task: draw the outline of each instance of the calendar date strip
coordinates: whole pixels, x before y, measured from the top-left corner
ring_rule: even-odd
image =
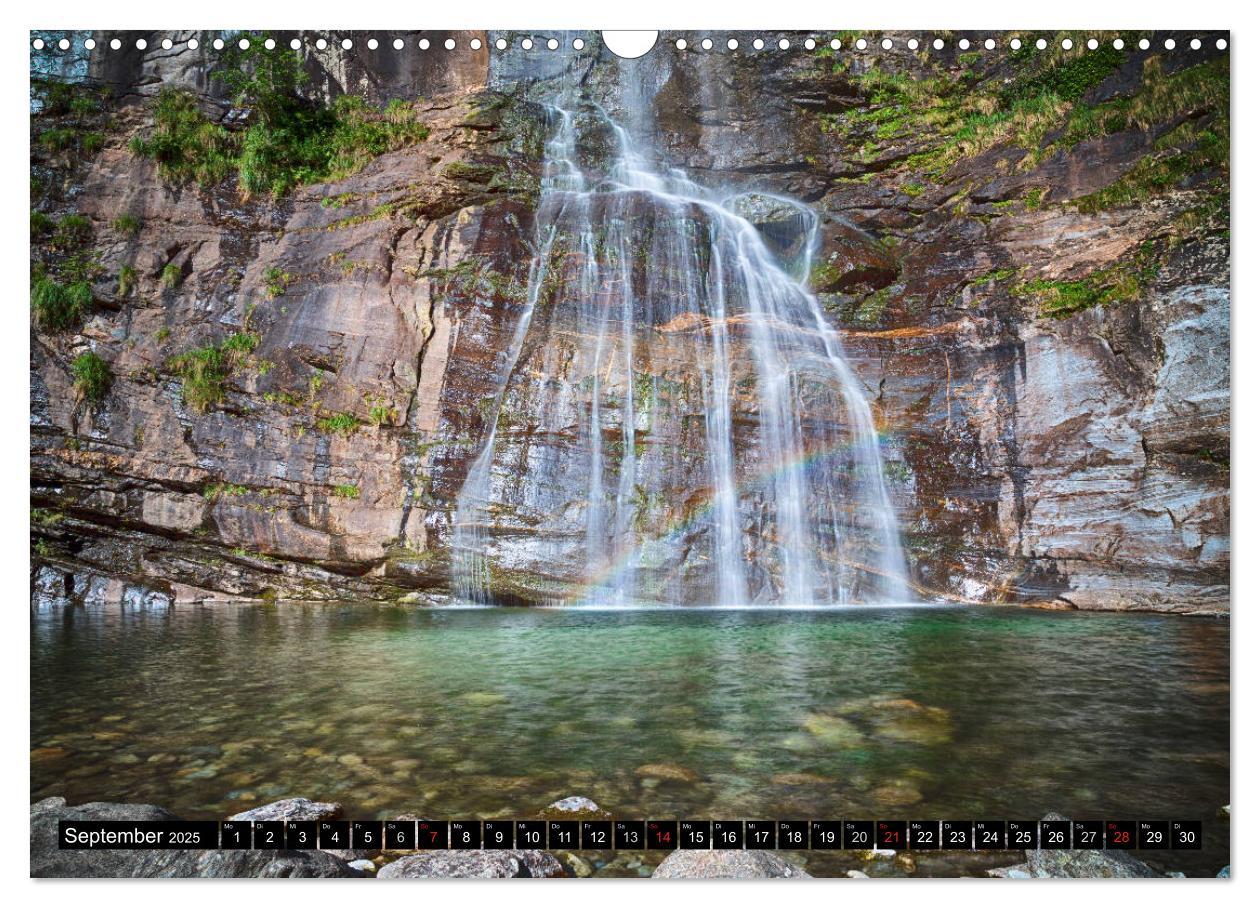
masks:
[[[1202,820],[1052,820],[1030,821],[947,820],[326,820],[314,821],[59,821],[59,847],[72,850],[153,849],[241,849],[264,850],[343,849],[375,851],[532,849],[665,851],[678,849],[795,850],[995,851],[1035,849],[1137,850],[1202,849]]]

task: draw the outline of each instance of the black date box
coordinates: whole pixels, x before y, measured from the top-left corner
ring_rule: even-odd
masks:
[[[679,845],[681,849],[704,850],[709,850],[711,846],[711,821],[683,820],[679,824]]]
[[[416,824],[415,820],[391,820],[384,823],[384,848],[395,851],[411,851],[416,849],[417,845]]]
[[[350,826],[349,821],[330,820],[319,821],[318,834],[320,849],[330,849],[343,850],[349,848],[350,832]]]
[[[746,849],[753,850],[773,850],[777,848],[776,833],[776,822],[769,820],[749,820],[744,822],[745,832],[744,836]]]
[[[220,824],[220,848],[227,850],[248,849],[252,848],[252,824],[247,821],[226,821]]]
[[[443,850],[448,848],[450,843],[449,832],[449,824],[442,821],[420,820],[417,824],[417,848],[423,850]]]
[[[611,821],[582,821],[580,830],[581,838],[581,848],[589,850],[605,850],[612,849],[614,840],[612,825]]]
[[[513,848],[513,828],[512,821],[506,820],[488,820],[483,822],[483,839],[484,849],[504,850]]]
[[[1202,822],[1198,820],[1183,820],[1170,822],[1171,848],[1175,850],[1193,850],[1202,848]]]
[[[855,849],[866,850],[875,848],[875,825],[873,821],[844,820],[843,825],[843,848],[851,850]]]
[[[670,850],[678,848],[678,830],[676,821],[661,821],[647,821],[646,828],[647,848],[655,850]]]
[[[315,821],[287,821],[285,825],[285,844],[288,849],[303,850],[312,850],[317,847],[318,825]]]
[[[1105,845],[1108,850],[1131,850],[1137,847],[1137,821],[1112,821],[1105,822]]]
[[[482,848],[481,829],[481,821],[473,820],[455,820],[450,822],[450,849],[467,850],[473,850]]]
[[[940,828],[940,821],[908,821],[907,840],[909,848],[913,850],[937,850],[941,849]]]
[[[843,848],[843,824],[839,821],[820,821],[816,820],[810,822],[810,848],[814,850],[837,850]]]
[[[1039,848],[1049,850],[1071,849],[1071,822],[1064,820],[1044,820],[1039,822]]]
[[[1138,821],[1138,847],[1147,850],[1163,850],[1170,848],[1170,821]]]
[[[894,850],[904,850],[907,846],[908,825],[906,821],[893,821],[885,820],[876,822],[875,835],[876,848]]]
[[[619,820],[614,822],[613,828],[614,836],[614,847],[619,850],[643,850],[646,846],[646,823],[641,820]]]
[[[713,822],[713,849],[736,850],[744,848],[744,830],[742,821],[721,820]]]
[[[1008,821],[1007,826],[1007,840],[1008,848],[1014,850],[1024,849],[1025,850],[1038,848],[1037,829],[1037,823],[1033,821]]]
[[[1103,821],[1072,821],[1072,848],[1079,850],[1091,850],[1104,848],[1105,842],[1105,830]]]
[[[949,850],[970,850],[973,846],[974,823],[970,821],[952,820],[946,820],[941,822],[941,834],[942,848]]]
[[[779,820],[777,826],[778,849],[783,850],[791,850],[795,849],[804,850],[808,848],[808,838],[809,834],[808,821],[789,821]]]
[[[546,845],[547,825],[545,820],[525,820],[515,822],[515,833],[517,847],[523,849],[544,849]]]
[[[370,850],[378,850],[382,848],[383,826],[383,821],[351,821],[350,835],[351,849]]]
[[[548,849],[578,849],[580,830],[578,821],[561,821],[553,820],[547,822],[548,840]]]
[[[989,821],[976,821],[973,828],[974,838],[974,847],[978,850],[1006,850],[1006,821],[987,820]]]
[[[285,840],[285,825],[283,821],[255,821],[253,825],[253,848],[259,850],[278,850],[283,849]]]

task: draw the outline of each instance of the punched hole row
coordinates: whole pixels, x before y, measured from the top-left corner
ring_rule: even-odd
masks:
[[[887,51],[897,46],[893,39],[887,38],[874,42],[858,38],[852,42],[851,49],[858,51],[881,49]],[[553,37],[537,43],[533,38],[524,37],[515,45],[527,52],[538,46],[554,51],[560,49],[560,41]],[[915,52],[922,47],[942,51],[948,43],[940,37],[925,43],[916,38],[904,39],[903,47]],[[835,52],[844,48],[844,43],[837,37],[821,43],[811,37],[799,41],[799,46],[808,51],[816,50],[824,44]],[[990,38],[974,46],[991,51],[998,49],[997,40]],[[794,45],[788,38],[782,38],[773,44],[780,51],[790,50]],[[455,51],[460,44],[453,38],[447,38],[440,44],[446,51]],[[768,43],[760,37],[748,42],[755,51],[766,49]],[[696,46],[708,52],[716,46],[712,38],[704,38]],[[69,51],[73,42],[63,37],[54,44],[58,50]],[[113,37],[105,46],[114,51],[122,50],[123,40]],[[506,39],[498,38],[493,43],[496,50],[505,51],[512,47]],[[326,50],[332,43],[321,37],[311,43],[318,50]],[[421,50],[430,50],[434,44],[427,38],[420,38],[415,45]],[[1047,50],[1051,43],[1044,38],[1037,38],[1032,45],[1039,50]],[[1196,36],[1187,42],[1189,48],[1196,51],[1202,49],[1203,41]],[[484,47],[481,38],[472,38],[467,43],[468,48],[475,51]],[[727,49],[733,51],[741,48],[741,42],[734,37],[724,42]],[[1099,39],[1091,37],[1084,42],[1088,50],[1097,50],[1101,45]],[[51,46],[40,37],[32,41],[33,50],[42,50]],[[969,51],[973,45],[969,39],[963,38],[956,42],[957,49]],[[402,50],[407,46],[403,38],[395,38],[389,43],[394,50]],[[287,43],[291,50],[300,50],[305,44],[300,38],[293,38]],[[1025,44],[1019,37],[1009,39],[1010,50],[1020,50]],[[583,50],[587,44],[580,36],[569,43],[574,50]],[[222,50],[228,45],[223,38],[216,38],[210,43],[214,50]],[[1140,50],[1149,50],[1152,45],[1151,39],[1141,38],[1135,44]],[[686,50],[691,46],[685,38],[677,38],[673,45],[679,50]],[[90,51],[97,48],[98,42],[91,37],[82,42],[83,48]],[[1178,45],[1177,39],[1169,38],[1162,43],[1165,50],[1175,50]],[[137,37],[133,46],[140,51],[148,48],[148,40]],[[368,50],[376,50],[381,46],[377,38],[370,38],[365,42]],[[1059,43],[1063,50],[1071,50],[1075,46],[1072,38],[1065,38]],[[234,43],[242,50],[250,49],[251,41],[242,37]],[[353,39],[345,38],[338,43],[344,51],[354,48]],[[1110,42],[1114,49],[1123,50],[1127,43],[1119,37]],[[274,39],[268,38],[261,43],[266,50],[273,50],[278,45]],[[182,44],[195,51],[201,44],[197,39],[192,38]],[[1215,40],[1217,50],[1226,50],[1229,42],[1223,37]],[[168,38],[159,42],[162,49],[171,50],[176,44]]]

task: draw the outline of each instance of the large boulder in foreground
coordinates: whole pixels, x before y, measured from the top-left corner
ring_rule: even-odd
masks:
[[[561,877],[566,875],[563,867],[557,858],[547,852],[518,850],[497,850],[493,851],[438,851],[410,854],[381,868],[377,874],[378,879],[418,879],[437,878],[442,879],[479,878],[483,879],[529,877]]]
[[[58,847],[58,821],[63,820],[167,821],[180,819],[165,809],[151,805],[94,802],[70,808],[62,797],[45,799],[32,805],[30,815],[31,877],[78,878],[148,878],[153,877],[248,878],[295,877],[354,877],[362,875],[333,856],[317,851],[154,850],[110,850],[106,851],[62,850]]]
[[[651,877],[667,879],[752,879],[775,878],[810,878],[810,874],[775,854],[763,851],[697,851],[674,851],[657,868]]]

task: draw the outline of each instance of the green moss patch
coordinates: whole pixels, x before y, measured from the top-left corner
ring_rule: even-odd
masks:
[[[1160,257],[1153,243],[1148,242],[1142,246],[1134,256],[1116,264],[1093,272],[1081,279],[1067,281],[1035,280],[1021,284],[1011,291],[1014,296],[1036,302],[1038,317],[1065,318],[1096,306],[1135,301],[1139,299],[1158,273],[1161,262]]]

